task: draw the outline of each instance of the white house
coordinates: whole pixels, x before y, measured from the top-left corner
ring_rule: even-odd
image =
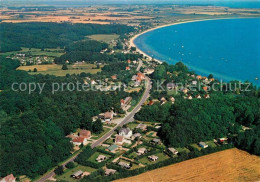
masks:
[[[170,152],[174,155],[177,155],[178,153],[178,151],[174,148],[168,148],[169,152]]]
[[[132,131],[128,128],[121,128],[119,131],[119,135],[122,136],[126,137],[124,138],[129,138],[130,139],[132,135]]]
[[[207,148],[208,146],[205,142],[201,142],[200,141],[199,146],[203,148]]]
[[[131,167],[129,163],[122,162],[119,162],[118,165],[124,168],[128,169],[132,168]]]
[[[107,157],[103,155],[99,155],[96,159],[97,162],[102,162],[107,159]]]
[[[106,169],[105,171],[105,175],[108,176],[112,174],[115,174],[116,172],[116,170],[112,169]]]
[[[149,158],[148,159],[152,161],[154,161],[158,160],[158,156],[152,155],[147,157]]]
[[[139,154],[137,155],[142,155],[147,152],[146,148],[139,148],[137,153]]]

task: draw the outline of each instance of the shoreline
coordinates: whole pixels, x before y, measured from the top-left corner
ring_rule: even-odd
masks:
[[[140,52],[139,53],[144,55],[144,56],[148,57],[149,60],[155,59],[153,60],[157,62],[160,64],[162,64],[164,61],[153,58],[147,54],[142,51],[142,50],[138,48],[134,42],[135,39],[142,35],[151,31],[155,31],[154,30],[170,26],[182,24],[187,23],[189,23],[203,21],[219,20],[226,19],[239,19],[250,18],[254,18],[252,17],[243,17],[235,18],[229,17],[231,18],[226,17],[228,18],[221,18],[205,19],[191,20],[180,22],[173,23],[169,24],[161,25],[157,27],[151,28],[142,32],[137,34],[130,38],[129,42],[129,46],[132,47],[136,47],[136,52]]]

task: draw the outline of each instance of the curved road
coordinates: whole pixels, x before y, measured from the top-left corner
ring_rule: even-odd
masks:
[[[94,148],[99,145],[101,144],[111,136],[114,132],[117,127],[122,126],[127,123],[131,121],[136,113],[137,113],[146,100],[149,98],[149,95],[151,87],[151,81],[149,77],[145,77],[145,82],[146,80],[145,87],[146,85],[145,91],[141,99],[135,108],[129,113],[128,113],[122,121],[112,129],[99,139],[93,143],[92,143],[91,147]],[[51,171],[38,180],[36,181],[39,182],[43,182],[47,180],[55,175],[54,170]],[[68,160],[61,165],[65,166],[68,162],[74,161],[76,157],[81,153],[79,151],[79,153]]]
[[[117,127],[122,126],[132,120],[134,116],[139,110],[144,103],[149,97],[149,95],[151,87],[151,82],[149,78],[147,77],[145,78],[146,82],[146,88],[144,93],[141,99],[137,105],[131,112],[127,114],[123,120],[117,125],[103,136],[91,145],[92,149],[93,148],[101,144],[107,139],[111,136]]]

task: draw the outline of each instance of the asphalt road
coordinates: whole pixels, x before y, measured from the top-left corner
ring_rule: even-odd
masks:
[[[122,126],[127,123],[133,120],[134,115],[136,114],[144,103],[149,97],[149,95],[151,87],[151,81],[149,77],[145,77],[146,84],[146,88],[144,93],[141,99],[137,105],[131,112],[127,114],[123,120],[116,126],[99,139],[92,144],[91,147],[93,148],[101,144],[112,135],[117,127]],[[54,171],[53,170],[51,171],[38,180],[36,181],[39,182],[43,182],[47,180],[55,175]],[[63,167],[64,166],[69,162],[76,160],[74,159],[81,153],[78,153],[78,154],[74,156],[70,159],[67,161],[63,163]]]

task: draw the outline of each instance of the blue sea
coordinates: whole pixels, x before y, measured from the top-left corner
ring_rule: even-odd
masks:
[[[186,23],[160,28],[143,34],[136,38],[134,42],[138,48],[147,54],[159,60],[164,61],[170,64],[174,64],[179,61],[181,61],[197,73],[206,76],[212,73],[214,77],[224,81],[238,80],[243,81],[249,81],[260,87],[260,18],[246,18],[244,19],[229,19],[209,20]]]

